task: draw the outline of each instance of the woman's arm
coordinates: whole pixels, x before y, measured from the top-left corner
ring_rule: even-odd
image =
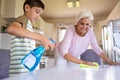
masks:
[[[110,65],[115,65],[119,63],[113,62],[105,55],[103,51],[99,46],[96,39],[94,32],[92,34],[92,43],[91,43],[94,51],[102,58],[104,62]]]
[[[97,66],[91,62],[81,60],[73,56],[68,53],[64,55],[64,58],[68,61],[75,62],[73,63],[80,64],[84,64],[92,66]]]
[[[113,62],[102,52],[99,56],[102,58],[104,62],[110,65],[114,65],[119,64],[117,62]]]

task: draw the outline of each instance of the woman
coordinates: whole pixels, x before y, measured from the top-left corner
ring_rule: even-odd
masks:
[[[89,45],[91,45],[94,51],[108,64],[113,65],[117,64],[117,63],[110,61],[106,56],[103,51],[99,46],[97,43],[95,35],[91,27],[92,26],[92,22],[94,19],[93,15],[90,11],[86,10],[82,10],[76,18],[75,23],[75,25],[70,25],[67,30],[63,40],[59,43],[58,47],[58,51],[62,57],[68,61],[68,64],[86,64],[91,66],[95,66],[96,65],[91,62],[80,60],[80,55],[86,51]]]

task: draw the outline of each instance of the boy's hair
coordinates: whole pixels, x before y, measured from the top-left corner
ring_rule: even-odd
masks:
[[[44,3],[40,0],[25,0],[23,7],[24,13],[25,11],[25,5],[28,4],[31,8],[34,7],[41,7],[44,11]]]

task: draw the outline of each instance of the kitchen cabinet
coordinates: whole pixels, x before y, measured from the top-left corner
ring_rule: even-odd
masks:
[[[0,33],[0,49],[8,49],[9,50],[10,49],[11,41],[11,35],[6,33]]]
[[[42,58],[40,62],[40,66],[39,64],[41,70],[43,68],[48,68],[54,66],[55,66],[55,58],[51,58],[47,56],[42,56]]]
[[[25,0],[1,0],[1,8],[0,6],[1,10],[1,14],[3,17],[4,18],[15,18],[23,14],[23,4]]]
[[[1,0],[0,1],[0,17],[1,15]]]

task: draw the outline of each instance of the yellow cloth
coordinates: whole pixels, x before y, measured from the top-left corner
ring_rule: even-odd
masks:
[[[96,65],[97,66],[91,66],[84,64],[80,64],[80,68],[99,68],[99,67],[98,63],[94,62],[92,63]]]

